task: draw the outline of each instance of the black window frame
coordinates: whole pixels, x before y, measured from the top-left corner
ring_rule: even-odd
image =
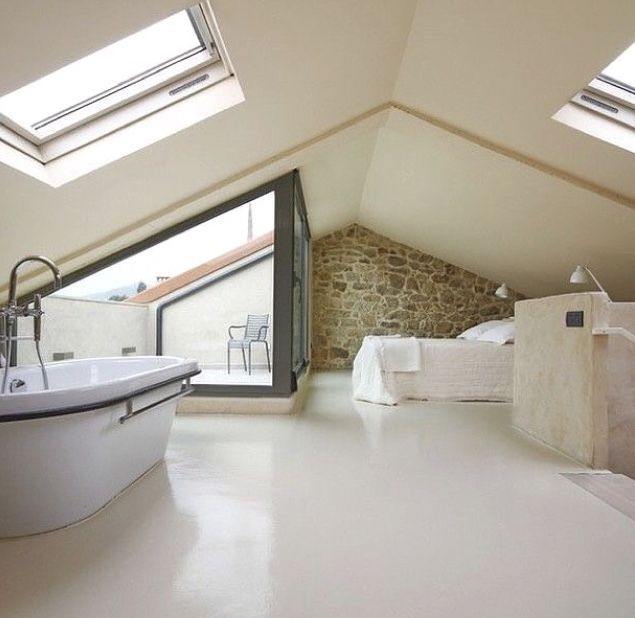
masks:
[[[310,261],[311,251],[311,236],[303,190],[299,174],[296,169],[294,173],[294,226],[296,214],[298,218],[302,232],[301,242],[299,272],[295,272],[298,265],[295,261],[296,252],[295,247],[296,238],[294,229],[293,239],[294,245],[293,253],[294,265],[294,280],[301,289],[301,314],[299,322],[300,332],[295,331],[295,319],[292,324],[294,328],[292,344],[295,348],[297,338],[301,357],[297,363],[294,356],[296,350],[292,350],[293,371],[296,380],[307,370],[310,363],[310,315],[311,265]]]
[[[293,295],[294,261],[294,217],[296,192],[300,196],[302,215],[310,239],[310,232],[298,169],[286,174],[169,227],[67,274],[63,272],[63,282],[65,287],[135,254],[269,193],[274,192],[275,198],[273,309],[272,375],[272,385],[253,385],[193,384],[194,395],[213,396],[254,397],[289,396],[296,390],[299,375],[308,365],[308,358],[301,368],[293,367]],[[51,283],[18,298],[20,304],[30,301],[36,293],[46,296],[55,291]],[[161,350],[159,337],[156,346]],[[308,300],[303,310],[308,311]],[[308,314],[303,317],[308,324]],[[159,306],[156,311],[159,318]]]

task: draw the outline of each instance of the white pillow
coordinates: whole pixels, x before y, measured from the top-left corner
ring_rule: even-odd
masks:
[[[509,321],[488,330],[478,337],[478,341],[490,342],[499,344],[512,343],[514,342],[515,334],[515,325],[513,321]]]
[[[470,328],[466,330],[462,333],[457,336],[457,338],[462,339],[476,341],[483,334],[489,330],[497,326],[501,325],[505,323],[504,321],[499,319],[500,320],[493,320],[487,321]]]

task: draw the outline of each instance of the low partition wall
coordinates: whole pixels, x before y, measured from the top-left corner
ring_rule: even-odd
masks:
[[[44,312],[42,338],[42,348],[45,362],[60,360],[154,354],[153,342],[148,337],[149,310],[147,306],[115,301],[81,299],[50,295],[41,300]],[[22,341],[18,346],[18,365],[38,363],[38,359],[33,341]],[[33,325],[31,320],[18,321],[19,336],[33,336]]]
[[[515,304],[516,328],[513,424],[528,434],[590,467],[611,470],[635,476],[635,451],[632,447],[635,436],[635,387],[632,383],[635,363],[635,344],[617,335],[597,334],[598,329],[617,326],[631,330],[635,327],[635,303],[612,303],[605,293],[581,293],[521,301]]]
[[[609,416],[608,420],[609,442],[609,469],[635,478],[635,344],[624,337],[611,335],[608,339],[608,406]],[[635,303],[608,303],[608,326],[624,328],[635,334]]]

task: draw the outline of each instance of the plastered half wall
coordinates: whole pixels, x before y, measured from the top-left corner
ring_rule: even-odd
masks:
[[[452,337],[480,321],[513,315],[513,302],[521,297],[512,292],[508,300],[495,298],[494,292],[499,284],[375,233],[356,223],[315,241],[313,245],[313,280],[312,365],[318,369],[350,367],[365,335],[390,334],[423,337]]]
[[[516,336],[514,360],[514,404],[512,417],[514,425],[532,436],[588,466],[628,475],[635,479],[635,428],[633,360],[634,343],[615,331],[607,335],[605,329],[617,328],[635,333],[635,303],[612,303],[606,294],[596,292],[554,296],[520,302],[516,306]],[[567,312],[582,313],[581,324],[567,326]]]

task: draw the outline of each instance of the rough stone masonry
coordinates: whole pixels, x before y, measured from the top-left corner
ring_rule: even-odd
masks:
[[[350,368],[365,335],[395,334],[420,337],[453,337],[480,321],[513,315],[513,303],[523,297],[511,291],[509,300],[498,299],[494,293],[499,284],[375,233],[361,226],[354,224],[315,241],[313,245],[312,366],[317,369]]]

